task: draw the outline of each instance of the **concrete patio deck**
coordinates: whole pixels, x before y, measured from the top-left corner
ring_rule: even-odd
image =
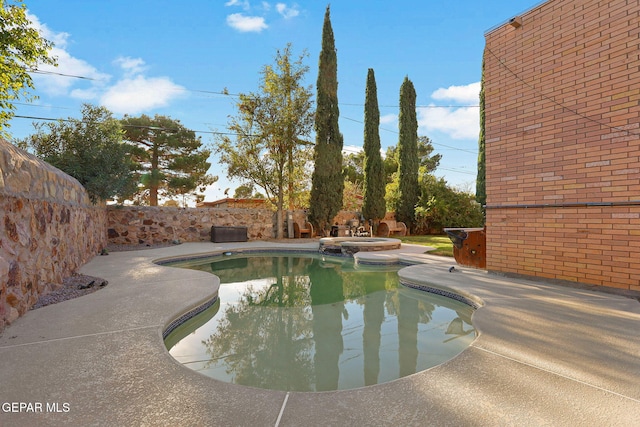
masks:
[[[163,345],[162,331],[170,321],[216,294],[218,278],[203,272],[158,266],[152,260],[168,257],[245,248],[317,248],[317,241],[290,244],[261,242],[231,244],[188,243],[172,247],[94,257],[80,272],[109,280],[109,286],[87,296],[31,311],[7,328],[0,338],[0,426],[302,426],[547,425],[588,426],[601,425],[640,426],[640,302],[633,298],[542,282],[507,278],[461,267],[449,273],[453,260],[420,254],[425,248],[405,245],[399,250],[375,255],[423,263],[400,270],[403,280],[452,290],[482,304],[472,319],[480,333],[472,345],[455,358],[437,367],[388,383],[353,390],[315,393],[269,391],[222,383],[185,368],[171,357]]]

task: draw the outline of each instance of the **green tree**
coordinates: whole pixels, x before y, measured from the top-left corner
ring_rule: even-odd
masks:
[[[398,204],[399,198],[399,183],[398,168],[399,162],[397,146],[390,146],[387,150],[384,162],[386,189],[386,194],[385,196],[387,209],[391,211],[395,210]],[[432,154],[434,149],[430,139],[426,136],[418,136],[418,154],[419,164],[418,175],[419,179],[425,175],[429,175],[438,168],[442,155],[440,154]]]
[[[254,188],[253,184],[244,184],[237,187],[234,192],[234,198],[251,198],[253,193]]]
[[[364,140],[364,183],[365,187],[362,214],[367,219],[371,219],[375,221],[384,218],[386,212],[385,199],[385,183],[384,168],[380,152],[381,146],[379,132],[379,124],[380,116],[377,98],[377,88],[373,69],[368,69],[365,99]]]
[[[311,88],[302,86],[303,79],[309,68],[302,63],[307,53],[302,54],[295,62],[291,62],[291,44],[283,50],[277,52],[275,66],[268,65],[263,68],[259,94],[240,94],[238,105],[238,116],[230,118],[229,132],[236,135],[234,140],[227,135],[220,135],[217,139],[216,150],[220,156],[221,162],[227,164],[227,173],[229,177],[243,179],[263,189],[277,208],[277,238],[283,238],[283,213],[285,198],[285,186],[288,187],[290,201],[295,197],[296,185],[298,190],[307,182],[305,165],[310,159],[310,143],[307,139],[311,133],[313,121]]]
[[[254,190],[254,186],[251,182],[246,184],[243,184],[237,187],[234,192],[234,198],[247,198],[264,199],[265,197],[264,195]]]
[[[202,147],[201,138],[196,136],[194,132],[186,128],[178,121],[165,116],[156,115],[153,119],[145,114],[139,117],[125,116],[121,121],[125,133],[124,138],[134,146],[133,157],[137,164],[137,172],[140,176],[141,190],[144,194],[143,200],[147,198],[150,206],[158,206],[159,195],[170,198],[182,196],[184,206],[187,197],[194,197],[198,202],[204,197],[198,192],[203,192],[207,186],[217,181],[217,177],[208,175],[210,150]]]
[[[398,186],[399,198],[395,211],[397,220],[405,222],[409,230],[413,229],[415,221],[415,208],[419,198],[418,179],[418,171],[419,165],[417,147],[418,138],[417,133],[418,126],[416,112],[416,93],[412,82],[405,76],[400,92],[399,134],[398,151]]]
[[[19,142],[19,146],[32,149],[37,156],[77,179],[85,188],[94,203],[117,196],[121,199],[135,191],[135,181],[132,174],[131,147],[123,142],[123,132],[119,121],[112,117],[112,113],[105,108],[85,104],[82,108],[82,120],[71,118],[55,122],[35,124],[37,133]]]
[[[431,173],[436,170],[442,157],[442,154],[433,154],[434,148],[430,139],[426,136],[419,136],[418,139],[417,149],[420,171],[426,173]],[[385,157],[383,161],[384,167],[385,179],[387,183],[391,182],[396,178],[399,164],[398,151],[397,146],[391,146],[387,148]]]
[[[432,232],[441,233],[444,227],[480,227],[485,223],[481,205],[476,202],[472,194],[449,187],[444,179],[435,177],[429,174],[420,175],[419,184],[421,193],[416,212],[416,231],[425,234]]]
[[[330,7],[327,6],[324,18],[322,37],[322,46],[319,59],[319,69],[317,81],[317,105],[315,121],[316,139],[314,155],[314,167],[310,197],[310,204],[309,217],[311,222],[315,224],[318,230],[326,231],[327,227],[341,208],[343,198],[344,182],[342,171],[342,158],[343,138],[338,125],[339,113],[337,93],[338,84],[337,79],[337,57],[333,32],[330,19]]]
[[[354,184],[358,183],[360,184],[364,182],[364,151],[358,151],[358,152],[346,154],[343,158],[343,162],[342,173],[345,181],[350,182]]]
[[[485,66],[484,55],[483,57],[482,65],[481,88],[479,96],[480,123],[479,142],[478,141],[479,149],[477,166],[476,195],[476,201],[482,205],[486,205],[486,178],[485,155],[485,100],[484,77],[484,70]]]
[[[26,7],[21,0],[15,0],[10,4],[4,0],[0,0],[0,136],[7,135],[8,122],[14,115],[15,108],[14,101],[22,97],[29,102],[37,97],[28,95],[28,89],[34,89],[34,85],[29,72],[37,69],[38,64],[49,64],[56,65],[56,59],[49,57],[49,52],[53,46],[51,42],[41,37],[37,30],[31,26],[31,23],[26,16]]]

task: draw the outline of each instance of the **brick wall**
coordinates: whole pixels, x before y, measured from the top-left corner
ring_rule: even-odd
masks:
[[[538,276],[640,291],[640,126],[640,2],[619,0],[601,1],[551,0],[523,14],[519,28],[506,24],[486,33],[485,66],[487,205],[487,268],[496,271]]]

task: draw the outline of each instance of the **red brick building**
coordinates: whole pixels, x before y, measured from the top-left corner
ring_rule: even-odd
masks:
[[[549,0],[485,33],[485,112],[487,215],[487,266],[488,270],[564,280],[640,291],[640,2],[636,0]]]

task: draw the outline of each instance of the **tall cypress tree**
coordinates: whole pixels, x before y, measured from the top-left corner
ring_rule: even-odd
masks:
[[[485,157],[485,100],[484,77],[484,73],[485,63],[483,55],[481,82],[481,88],[479,96],[480,122],[479,143],[478,141],[479,149],[477,168],[476,193],[476,201],[482,205],[486,205],[486,180]]]
[[[406,76],[400,89],[399,137],[398,148],[399,165],[398,170],[399,181],[398,185],[399,198],[396,210],[396,219],[405,223],[411,231],[415,223],[415,207],[419,199],[418,175],[419,163],[417,152],[418,128],[416,110],[416,93],[412,82]]]
[[[330,7],[327,6],[324,18],[322,38],[322,47],[319,59],[319,70],[317,82],[317,105],[315,121],[316,139],[314,158],[315,167],[312,177],[312,187],[310,197],[310,208],[309,215],[311,222],[317,225],[319,230],[325,230],[342,206],[344,183],[342,172],[342,158],[343,138],[338,125],[339,112],[337,94],[337,57],[330,19]]]
[[[377,98],[377,88],[373,69],[369,69],[367,77],[365,100],[364,135],[364,181],[365,187],[362,211],[363,216],[367,219],[379,220],[384,218],[386,212],[385,195],[386,186],[384,169],[380,150],[381,146],[379,132],[379,126],[380,116]]]

